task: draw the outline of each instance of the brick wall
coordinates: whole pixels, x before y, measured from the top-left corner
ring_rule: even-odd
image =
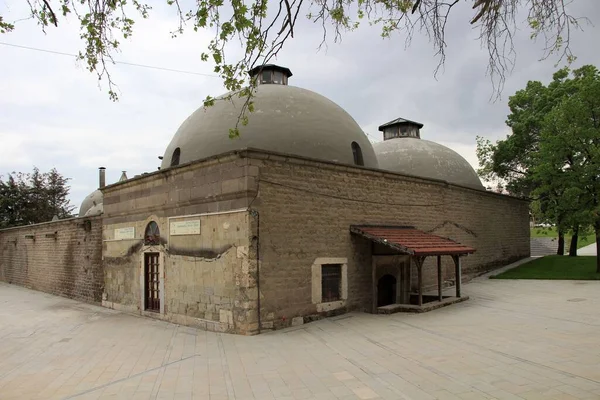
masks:
[[[349,225],[356,224],[410,225],[476,248],[476,253],[462,259],[463,280],[529,255],[528,203],[511,197],[383,172],[282,157],[267,156],[255,153],[250,163],[259,167],[259,196],[253,204],[260,214],[260,284],[262,297],[262,323],[283,325],[296,316],[315,314],[316,308],[311,299],[311,266],[318,257],[347,257],[348,291],[347,308],[369,310],[371,303],[371,245],[367,240],[350,234]],[[424,267],[424,282],[426,289],[436,286],[435,260],[430,256]],[[444,280],[452,282],[455,277],[451,257],[443,257]]]
[[[102,225],[100,216],[94,218],[79,218],[8,229],[0,230],[0,280],[33,289],[86,302],[100,303],[104,284],[101,249]]]

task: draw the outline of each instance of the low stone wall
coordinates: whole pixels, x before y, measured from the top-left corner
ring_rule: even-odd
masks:
[[[0,230],[0,280],[9,283],[52,294],[92,303],[100,303],[104,285],[104,277],[102,263],[102,217],[93,218],[78,218]]]

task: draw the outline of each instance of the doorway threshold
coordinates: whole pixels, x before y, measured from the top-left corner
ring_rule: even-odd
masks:
[[[450,296],[445,298],[440,301],[436,300],[425,303],[421,306],[409,304],[393,304],[382,306],[377,308],[377,314],[391,314],[401,312],[421,313],[430,311],[453,304],[459,303],[468,300],[469,296],[456,297]]]

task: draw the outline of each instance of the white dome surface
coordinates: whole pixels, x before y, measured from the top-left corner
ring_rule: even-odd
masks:
[[[353,118],[339,106],[330,100],[314,92],[293,86],[274,84],[264,84],[257,87],[253,98],[254,112],[248,114],[249,120],[246,126],[239,124],[240,138],[229,139],[229,129],[235,127],[242,105],[246,99],[235,96],[230,100],[217,100],[214,105],[205,109],[201,107],[183,122],[166,149],[160,169],[169,168],[174,152],[179,147],[180,155],[179,164],[185,163],[244,148],[254,148],[346,164],[354,164],[352,142],[356,142],[360,147],[365,167],[378,168],[378,163],[370,141]]]
[[[103,214],[103,195],[101,191],[97,189],[85,198],[82,203],[79,210],[79,217],[87,216],[87,217],[99,215]]]
[[[441,180],[458,185],[485,190],[476,172],[464,158],[454,151],[440,144],[426,140],[410,137],[400,137],[372,144],[379,162],[379,168],[396,172],[425,178]]]

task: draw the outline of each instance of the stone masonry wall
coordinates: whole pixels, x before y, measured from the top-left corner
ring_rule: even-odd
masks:
[[[370,310],[372,292],[371,243],[348,232],[351,224],[410,225],[422,230],[452,239],[475,248],[477,253],[462,258],[463,281],[498,266],[529,256],[528,202],[514,198],[385,172],[273,156],[265,157],[257,153],[252,155],[251,164],[260,167],[259,196],[253,204],[260,216],[260,291],[262,296],[261,317],[263,327],[284,326],[295,317],[312,315],[320,310],[311,300],[311,266],[318,257],[347,258],[348,291],[345,309]],[[437,280],[434,257],[428,257],[424,267],[424,287],[430,289],[435,287]],[[453,285],[454,271],[452,259],[446,255],[443,259],[443,280]]]
[[[257,167],[247,165],[249,160],[226,156],[152,174],[104,189],[104,226],[105,306],[136,312],[182,324],[197,326],[210,330],[244,333],[252,333],[257,330],[256,285],[252,272],[257,263],[251,259],[251,222],[245,209],[256,194]],[[161,293],[162,313],[145,313],[143,299],[143,261],[145,252],[160,252]],[[200,220],[201,234],[170,236],[170,225],[173,221]],[[151,220],[159,225],[161,241],[158,246],[144,246],[144,230]],[[116,229],[133,228],[136,235],[130,239],[119,240],[115,238]]]
[[[104,282],[102,263],[102,224],[100,216],[92,218],[79,218],[0,230],[0,280],[9,283],[52,294],[92,303],[100,303]]]

